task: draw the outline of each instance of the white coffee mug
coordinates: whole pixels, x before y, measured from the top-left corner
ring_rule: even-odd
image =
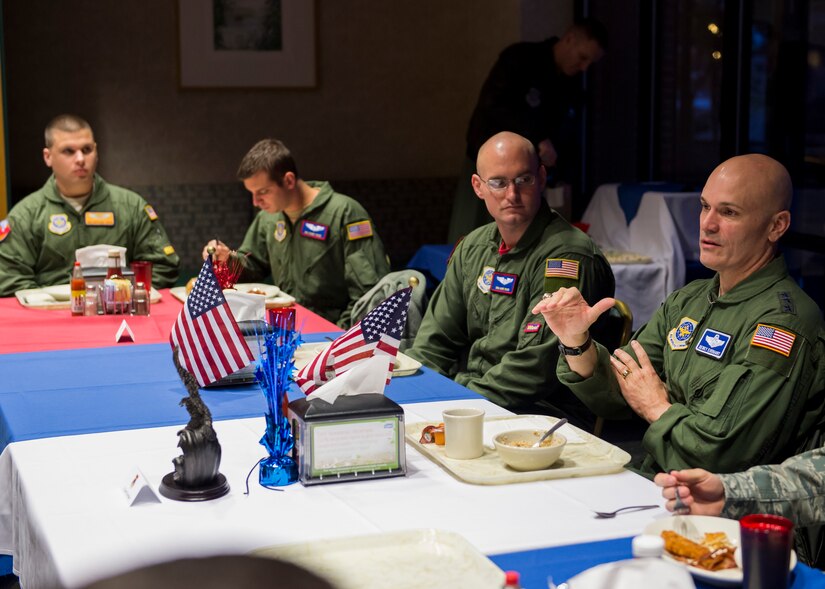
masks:
[[[456,408],[442,411],[445,431],[445,452],[448,457],[458,459],[471,459],[480,457],[483,453],[483,438],[484,410],[472,408]]]

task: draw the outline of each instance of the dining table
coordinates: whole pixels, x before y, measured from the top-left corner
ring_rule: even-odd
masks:
[[[179,557],[237,553],[304,542],[317,543],[319,549],[336,540],[428,529],[458,535],[502,570],[519,570],[524,588],[544,589],[550,576],[558,583],[596,565],[631,558],[631,539],[652,522],[668,516],[657,488],[647,479],[625,469],[600,475],[492,485],[469,484],[407,443],[406,476],[311,486],[293,484],[276,493],[259,485],[252,468],[265,452],[259,442],[265,430],[265,399],[257,384],[203,389],[200,394],[210,410],[223,451],[221,470],[230,484],[230,493],[216,500],[192,503],[174,501],[156,493],[161,478],[174,468],[172,461],[179,453],[176,434],[189,418],[180,401],[187,393],[172,364],[168,334],[183,305],[164,290],[148,317],[72,317],[68,311],[24,309],[14,298],[0,299],[0,548],[6,571],[19,575],[22,587],[74,587],[137,567]],[[424,366],[412,375],[392,378],[384,393],[403,407],[405,424],[440,421],[443,409],[457,407],[484,408],[487,417],[507,418],[513,414]],[[325,341],[342,332],[334,325],[298,305],[296,325],[304,342]],[[131,505],[124,491],[135,472],[141,472],[156,497]],[[822,574],[801,564],[795,568],[792,588],[815,586]],[[656,504],[656,509],[625,513],[613,519],[597,519],[593,513],[635,504]],[[124,318],[135,333],[134,341],[115,342],[114,334]],[[298,399],[302,394],[293,384],[288,398]]]

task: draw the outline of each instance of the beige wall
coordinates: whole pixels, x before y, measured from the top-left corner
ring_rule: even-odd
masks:
[[[101,173],[118,184],[200,183],[232,181],[238,160],[253,142],[267,134],[281,138],[295,151],[303,176],[321,178],[389,178],[453,176],[460,167],[467,121],[484,77],[501,49],[522,36],[541,37],[537,18],[559,17],[545,25],[548,33],[559,33],[571,18],[572,0],[425,0],[414,2],[367,0],[318,0],[319,85],[311,90],[180,90],[177,80],[177,7],[172,0],[12,0],[3,3],[5,13],[11,181],[17,187],[39,186],[47,172],[40,156],[43,125],[56,113],[71,110],[91,119],[101,150]]]

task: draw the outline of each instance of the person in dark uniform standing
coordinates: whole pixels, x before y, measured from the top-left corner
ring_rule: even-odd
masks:
[[[540,42],[521,42],[507,47],[500,55],[483,85],[467,131],[467,162],[460,181],[450,225],[450,240],[454,241],[490,219],[471,192],[466,189],[464,179],[472,174],[478,150],[487,139],[501,131],[510,131],[527,138],[535,146],[541,162],[550,174],[560,166],[564,172],[576,158],[567,148],[574,130],[576,113],[582,102],[580,75],[602,57],[607,47],[607,30],[598,20],[587,18],[575,22],[560,38],[552,37]]]
[[[237,175],[252,196],[253,204],[261,210],[251,224],[237,253],[243,266],[242,280],[264,279],[270,273],[275,284],[305,307],[344,328],[350,328],[352,308],[356,301],[389,272],[389,263],[381,240],[367,211],[353,198],[334,192],[329,182],[305,181],[300,177],[292,154],[283,143],[275,139],[263,139],[252,147],[242,160]],[[231,252],[223,242],[212,240],[203,249],[204,260],[209,254],[209,248],[213,246],[218,260],[225,261]]]

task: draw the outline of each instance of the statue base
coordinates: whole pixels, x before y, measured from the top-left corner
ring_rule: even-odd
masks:
[[[224,475],[219,473],[211,483],[193,488],[186,488],[180,485],[174,478],[174,471],[164,476],[160,485],[159,490],[163,496],[173,500],[182,501],[206,501],[218,498],[223,496],[229,492],[230,487]]]

